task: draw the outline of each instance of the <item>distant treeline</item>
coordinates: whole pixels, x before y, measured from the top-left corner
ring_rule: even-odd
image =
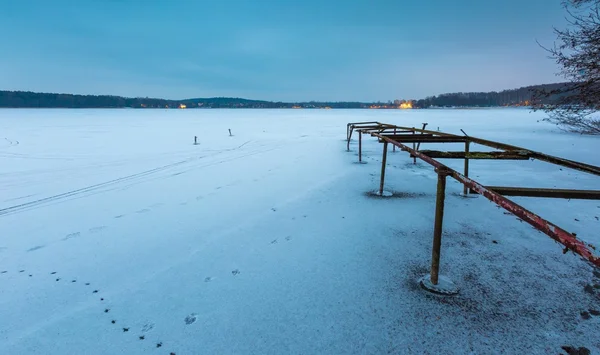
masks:
[[[443,94],[436,96],[428,97],[424,99],[413,101],[413,106],[419,108],[427,108],[432,106],[437,107],[488,107],[511,106],[530,106],[533,94],[533,90],[540,89],[551,91],[567,84],[563,83],[557,83],[555,84],[550,84],[531,86],[497,92],[481,92],[451,93]]]
[[[203,98],[180,100],[170,100],[151,98],[127,98],[118,96],[98,95],[82,95],[47,93],[40,93],[20,91],[0,91],[0,108],[7,108],[342,108],[347,109],[374,108],[399,108],[402,103],[410,103],[413,108],[448,107],[486,107],[509,106],[529,106],[532,98],[532,89],[544,88],[550,90],[565,84],[547,84],[497,92],[463,93],[452,93],[429,97],[419,100],[397,100],[385,103],[345,102],[301,102],[293,103],[252,100],[237,98]]]

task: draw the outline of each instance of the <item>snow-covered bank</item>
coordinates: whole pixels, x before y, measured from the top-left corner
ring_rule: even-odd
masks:
[[[389,153],[386,188],[402,193],[399,198],[377,199],[365,194],[378,186],[381,146],[374,140],[364,140],[365,165],[356,164],[355,143],[350,153],[345,151],[345,123],[374,120],[417,127],[423,122],[436,129],[497,140],[600,166],[598,138],[570,135],[538,121],[542,116],[517,109],[496,110],[370,111],[186,110],[0,110],[0,211],[0,273],[0,309],[0,353],[87,353],[91,354],[338,353],[558,353],[562,345],[584,346],[600,352],[599,317],[583,319],[580,313],[599,309],[599,277],[575,255],[563,255],[559,245],[482,198],[460,198],[461,185],[449,179],[442,254],[442,273],[451,277],[462,289],[458,297],[436,297],[421,290],[415,280],[429,271],[436,175],[427,164],[413,162],[404,152]],[[597,177],[538,162],[473,162],[471,176],[488,185],[600,189]],[[515,200],[591,243],[600,245],[600,202],[523,199]],[[449,166],[460,167],[461,161],[447,161]],[[201,145],[192,145],[194,135]]]

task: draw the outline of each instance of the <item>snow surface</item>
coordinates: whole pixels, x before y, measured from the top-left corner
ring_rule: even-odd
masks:
[[[342,110],[0,110],[0,354],[372,354],[561,353],[561,345],[583,346],[600,353],[599,316],[582,317],[580,313],[599,309],[600,275],[573,253],[563,254],[561,246],[482,197],[461,198],[462,185],[448,179],[441,266],[441,271],[461,289],[459,296],[436,296],[420,288],[418,279],[429,272],[436,182],[433,169],[421,161],[415,165],[405,152],[389,152],[385,187],[395,195],[384,199],[368,194],[378,188],[382,147],[373,139],[363,139],[364,164],[356,164],[356,138],[346,153],[345,123],[371,120],[417,127],[428,121],[428,128],[497,140],[600,166],[600,139],[566,133],[540,120],[544,116],[519,109],[423,110],[406,111]],[[600,189],[599,178],[537,161],[471,161],[471,176],[486,185]],[[519,203],[595,245],[600,245],[600,202],[553,199],[515,198]],[[447,161],[448,166],[460,168],[463,161]]]

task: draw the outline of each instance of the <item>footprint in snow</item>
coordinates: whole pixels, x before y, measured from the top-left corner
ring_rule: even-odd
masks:
[[[119,219],[125,216],[126,215],[118,215],[113,218],[118,219]]]
[[[278,242],[278,240],[276,239],[272,241],[271,240],[270,244],[277,244]]]
[[[291,240],[291,236],[286,236],[285,239],[286,241],[290,241]]]
[[[41,245],[39,246],[35,246],[31,248],[28,249],[27,252],[30,252],[41,249],[45,247],[45,245]]]
[[[99,227],[94,227],[89,229],[89,232],[92,233],[98,233],[102,231],[108,227],[104,226],[97,226]]]
[[[213,277],[206,277],[204,280],[204,282],[211,282],[213,279]]]
[[[150,212],[150,209],[144,208],[146,209],[142,209],[135,212],[139,214],[146,213]]]
[[[81,233],[79,232],[73,232],[75,233],[71,233],[65,236],[62,240],[64,241],[74,238],[80,237]]]
[[[236,275],[240,274],[240,271],[237,269],[236,269],[232,271],[232,275],[236,276]]]
[[[184,320],[186,325],[190,325],[196,322],[197,320],[197,314],[193,313],[187,316],[186,316]]]

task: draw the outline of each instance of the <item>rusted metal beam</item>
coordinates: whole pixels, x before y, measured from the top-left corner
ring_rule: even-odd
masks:
[[[501,151],[483,152],[468,152],[468,141],[465,146],[466,152],[458,151],[445,151],[421,150],[420,152],[432,158],[449,159],[466,159],[465,169],[468,170],[468,159],[484,159],[507,160],[528,160],[529,158],[528,152],[524,151],[511,151],[505,152]]]
[[[470,142],[479,144],[498,149],[506,150],[527,151],[530,153],[531,158],[548,162],[554,164],[600,176],[600,167],[584,163],[561,158],[530,150],[516,146],[469,136],[468,139]],[[415,129],[416,132],[430,133],[438,136],[451,137],[463,137],[452,134],[428,130],[423,130]],[[412,130],[412,128],[408,127],[397,126],[398,129]]]
[[[491,190],[501,195],[506,196],[538,197],[549,198],[581,199],[590,200],[600,200],[600,190],[584,190],[562,189],[535,188],[513,187],[489,186],[485,186],[486,189]]]
[[[461,143],[467,141],[467,138],[463,137],[455,137],[433,136],[409,135],[384,135],[388,138],[392,140],[404,143]],[[373,135],[378,133],[372,133]]]
[[[403,144],[386,137],[379,136],[383,141],[396,145],[401,149],[415,155],[436,168],[441,169],[445,168],[449,170],[449,174],[455,179],[468,187],[521,219],[535,228],[541,231],[570,250],[581,256],[595,266],[600,267],[600,257],[596,256],[590,249],[596,249],[591,244],[587,244],[577,238],[572,234],[552,223],[544,219],[514,202],[506,198],[494,191],[486,188],[477,182],[447,167],[434,159]]]

